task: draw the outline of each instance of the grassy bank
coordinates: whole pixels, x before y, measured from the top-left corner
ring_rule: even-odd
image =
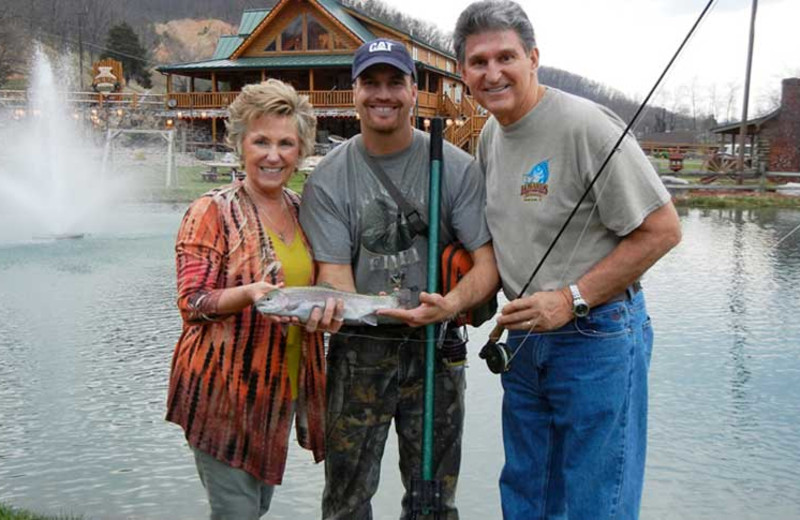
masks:
[[[0,520],[81,520],[82,517],[69,515],[47,516],[37,514],[20,509],[14,508],[1,504],[0,505]]]
[[[689,192],[677,194],[674,198],[676,206],[695,208],[736,208],[743,209],[776,208],[800,209],[800,197],[769,193],[732,191],[728,192],[720,191],[709,191],[697,190]]]
[[[218,186],[223,186],[231,182],[223,175],[215,183],[203,180],[201,173],[208,168],[203,166],[182,166],[177,168],[177,187],[164,187],[164,171],[143,171],[137,174],[137,188],[129,194],[132,200],[140,202],[187,203],[194,200],[204,193]],[[740,208],[744,209],[767,208],[793,208],[800,209],[800,198],[768,192],[757,192],[758,185],[753,184],[753,191],[723,190],[693,190],[676,193],[675,198],[676,205],[684,207],[709,208]],[[301,192],[306,178],[306,172],[298,172],[289,180],[289,187],[297,192]],[[735,181],[725,179],[718,184],[735,184]]]

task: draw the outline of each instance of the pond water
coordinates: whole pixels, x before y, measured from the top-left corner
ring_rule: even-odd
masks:
[[[206,500],[180,429],[163,421],[169,363],[181,327],[175,301],[173,243],[183,206],[119,207],[115,215],[98,222],[82,240],[53,241],[21,239],[0,223],[0,502],[41,512],[82,514],[86,519],[194,519],[207,517]],[[645,277],[646,292],[657,335],[651,371],[650,444],[642,519],[800,519],[800,283],[800,232],[775,245],[800,223],[800,211],[691,211],[682,215],[684,242]],[[501,385],[476,356],[489,330],[472,329],[463,464],[458,500],[463,520],[501,518],[497,481],[503,458],[500,431]],[[307,451],[292,447],[284,486],[277,489],[269,519],[318,519],[323,467],[313,464]],[[376,519],[398,518],[400,489],[395,440],[391,436],[383,464],[381,488],[374,502]]]

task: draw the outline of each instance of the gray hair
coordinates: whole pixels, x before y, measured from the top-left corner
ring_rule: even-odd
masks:
[[[471,4],[460,14],[453,34],[454,48],[459,63],[463,64],[465,60],[465,53],[466,41],[469,36],[489,31],[497,31],[512,30],[516,32],[522,43],[525,51],[528,55],[536,45],[533,27],[527,15],[520,5],[511,0],[482,0]]]
[[[249,124],[260,117],[266,115],[273,115],[287,117],[291,117],[295,122],[300,143],[299,159],[302,160],[313,152],[317,121],[313,108],[306,96],[300,96],[292,86],[275,79],[269,79],[263,83],[246,85],[229,107],[229,117],[226,123],[227,133],[226,141],[241,157],[243,140]]]

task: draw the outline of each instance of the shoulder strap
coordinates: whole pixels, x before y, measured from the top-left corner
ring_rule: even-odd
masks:
[[[424,219],[417,209],[407,201],[400,191],[388,176],[380,165],[370,156],[363,143],[362,135],[358,135],[356,141],[357,148],[370,169],[389,193],[405,216],[413,232],[418,235],[427,236],[428,226]]]

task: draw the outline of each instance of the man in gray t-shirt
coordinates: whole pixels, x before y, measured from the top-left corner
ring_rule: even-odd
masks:
[[[368,154],[378,164],[408,201],[428,220],[429,135],[412,128],[409,115],[417,94],[414,64],[402,43],[377,39],[362,46],[354,55],[353,70],[355,106],[360,117],[361,134],[334,149],[321,161],[305,185],[299,219],[313,249],[318,268],[318,282],[343,290],[369,294],[407,288],[413,294],[416,306],[408,310],[385,311],[377,327],[343,327],[331,339],[328,355],[327,386],[325,485],[322,508],[324,519],[372,519],[370,500],[377,490],[380,464],[389,426],[394,419],[398,436],[401,475],[406,492],[402,499],[402,519],[410,518],[410,481],[418,475],[421,459],[422,403],[424,371],[424,324],[441,322],[483,301],[495,291],[499,283],[488,228],[484,217],[485,189],[476,161],[446,142],[444,149],[440,226],[443,244],[458,239],[471,254],[475,265],[453,290],[446,295],[424,293],[427,277],[427,238],[414,233],[403,213],[365,161]],[[441,519],[458,520],[454,499],[460,462],[464,406],[464,376],[465,346],[455,330],[447,330],[443,347],[437,353],[435,388],[436,401],[434,459],[434,478],[443,484]]]
[[[489,0],[472,3],[460,16],[453,36],[462,76],[479,103],[493,115],[481,132],[478,155],[486,176],[487,216],[504,290],[510,301],[496,322],[510,330],[507,344],[514,357],[503,373],[503,439],[506,458],[500,481],[504,519],[568,518],[573,519],[616,518],[630,520],[638,517],[644,471],[647,410],[647,376],[653,337],[639,278],[680,240],[679,220],[667,192],[633,137],[627,136],[615,147],[626,126],[612,113],[590,101],[538,84],[539,53],[530,21],[522,8],[512,0]],[[606,158],[611,160],[584,200],[583,196]],[[554,240],[574,208],[575,217],[554,245]],[[530,284],[526,285],[536,266],[551,251]],[[485,354],[507,354],[488,345]]]

